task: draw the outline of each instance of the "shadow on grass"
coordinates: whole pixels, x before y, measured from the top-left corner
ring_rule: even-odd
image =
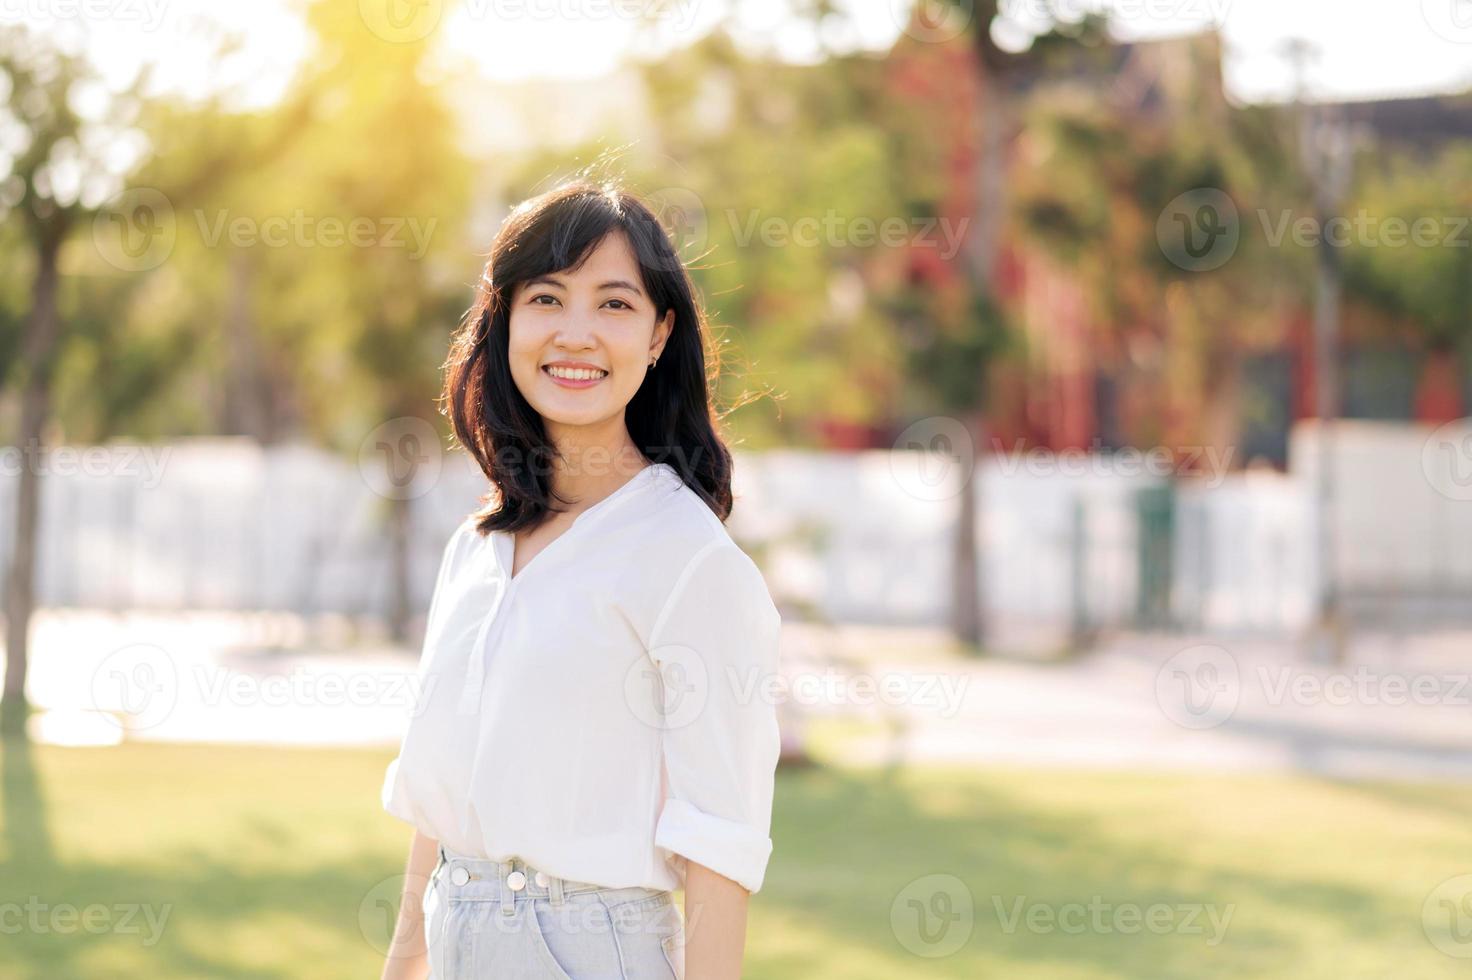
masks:
[[[1309,912],[1356,942],[1409,948],[1437,963],[1416,932],[1416,913],[1390,894],[1354,887],[1332,878],[1291,878],[1268,866],[1254,874],[1186,862],[1179,853],[1179,839],[1145,845],[1112,837],[1093,816],[1069,817],[1023,805],[976,774],[958,771],[950,786],[943,775],[893,771],[877,776],[822,769],[785,778],[779,785],[769,892],[758,899],[819,925],[823,934],[850,950],[871,950],[874,967],[861,976],[987,977],[1064,976],[1178,978],[1276,976],[1293,963],[1334,962],[1292,921],[1275,921],[1279,911]],[[964,882],[973,903],[972,934],[957,952],[933,959],[905,945],[890,916],[898,897],[913,898],[912,882],[930,875],[952,875]],[[1115,908],[1160,904],[1199,911],[1173,913],[1170,931],[1160,935],[1139,926],[1133,935],[1109,925]],[[820,961],[766,957],[752,976],[825,976]],[[1071,903],[1086,907],[1092,902],[1106,903],[1105,928],[1096,928],[1091,917],[1071,933],[1056,916]],[[956,903],[900,901],[899,916],[947,912]],[[1043,927],[1033,929],[1016,911],[1042,905]],[[1227,925],[1220,930],[1201,906],[1214,906]],[[1067,774],[1039,773],[1036,779],[1067,779]],[[935,808],[924,806],[928,794],[938,800]],[[1162,798],[1166,807],[1188,801]]]
[[[1024,791],[1032,779],[1069,785],[1070,774],[926,769],[859,772],[819,768],[779,771],[772,862],[753,911],[763,927],[748,937],[749,980],[890,980],[903,977],[1182,978],[1349,975],[1335,969],[1368,950],[1381,958],[1372,975],[1432,976],[1457,964],[1428,950],[1414,908],[1389,884],[1342,875],[1338,857],[1290,872],[1256,853],[1266,841],[1313,841],[1315,830],[1285,816],[1257,838],[1223,833],[1221,820],[1193,837],[1188,815],[1214,803],[1192,798],[1204,781],[1160,776],[1079,777],[1077,803],[1034,802]],[[4,937],[3,976],[20,980],[84,977],[235,978],[372,976],[380,970],[407,839],[404,826],[377,812],[377,779],[388,753],[214,750],[188,747],[69,750],[66,782],[48,787],[69,811],[46,812],[48,749],[17,751],[6,745],[4,774],[7,862],[0,872],[4,900],[152,910],[130,922],[135,931],[35,928]],[[1220,944],[1210,945],[1214,927],[1204,913],[1164,934],[1085,925],[1081,931],[1010,924],[1019,907],[1052,913],[1098,901],[1111,908],[1210,905],[1234,911]],[[66,859],[92,852],[65,817],[95,794],[97,804],[147,850],[103,859]],[[164,822],[182,803],[171,794],[151,796],[144,773],[202,790],[186,819],[204,828],[187,844]],[[1123,807],[1139,808],[1155,791],[1188,830],[1129,835]],[[933,942],[966,928],[959,950],[932,958],[912,940],[920,914]],[[968,915],[920,879],[953,875],[972,904]],[[1212,798],[1271,813],[1273,783],[1247,783],[1268,798],[1241,800],[1236,784]],[[1424,816],[1438,812],[1435,801],[1416,792],[1368,789]],[[131,786],[138,787],[101,798],[94,785]],[[1309,788],[1293,783],[1300,807]],[[163,927],[151,946],[150,925]]]
[[[10,855],[23,855],[43,866],[52,864],[54,851],[47,824],[45,800],[34,760],[34,750],[28,738],[19,734],[0,735],[0,787],[4,799],[0,803],[0,813],[3,817],[3,839]]]

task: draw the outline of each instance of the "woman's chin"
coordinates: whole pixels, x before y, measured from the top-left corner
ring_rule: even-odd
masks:
[[[545,424],[566,427],[582,427],[598,425],[611,417],[603,404],[598,405],[570,406],[566,404],[550,404],[534,406],[542,417]]]

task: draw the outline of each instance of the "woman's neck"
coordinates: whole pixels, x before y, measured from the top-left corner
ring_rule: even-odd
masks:
[[[651,464],[629,436],[620,418],[616,431],[597,433],[577,429],[552,433],[553,442],[561,455],[552,459],[551,490],[558,498],[568,501],[570,510],[576,513],[609,495]]]

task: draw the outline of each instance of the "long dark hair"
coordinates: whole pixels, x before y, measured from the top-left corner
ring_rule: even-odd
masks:
[[[673,308],[675,323],[657,362],[625,409],[625,422],[631,439],[651,463],[669,463],[724,523],[731,513],[731,453],[717,433],[718,423],[711,401],[711,386],[719,360],[711,350],[711,375],[707,375],[708,326],[683,263],[652,210],[613,181],[595,182],[582,176],[522,203],[507,217],[496,238],[474,302],[452,340],[442,396],[454,433],[495,487],[474,515],[479,532],[517,531],[538,526],[552,509],[551,470],[558,449],[547,438],[541,416],[525,399],[513,380],[508,357],[510,306],[516,285],[536,277],[576,269],[608,234],[622,231],[637,259],[646,292],[656,307],[656,321]]]

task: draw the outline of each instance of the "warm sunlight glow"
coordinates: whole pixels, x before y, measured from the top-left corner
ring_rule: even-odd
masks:
[[[468,81],[582,80],[607,76],[631,56],[657,54],[699,38],[737,2],[733,31],[744,46],[768,50],[794,62],[814,61],[826,50],[879,50],[893,43],[909,20],[917,0],[840,0],[851,15],[810,28],[788,21],[788,0],[427,0],[410,8],[401,0],[360,0],[365,24],[405,23],[437,40],[445,72]],[[1077,0],[1061,5],[1066,12],[1112,7],[1121,38],[1144,39],[1176,35],[1220,23],[1227,43],[1225,71],[1228,90],[1241,101],[1278,100],[1290,94],[1293,80],[1282,50],[1287,38],[1309,37],[1322,53],[1306,76],[1312,97],[1350,99],[1448,91],[1472,84],[1472,22],[1453,0],[1357,5],[1321,0],[1284,4],[1271,0],[1169,0],[1163,3]],[[310,39],[293,0],[255,0],[247,4],[221,4],[203,0],[105,0],[49,3],[44,0],[0,0],[0,22],[28,21],[92,49],[109,77],[128,80],[143,62],[156,63],[159,87],[186,94],[232,89],[236,106],[260,106],[277,100],[310,50]],[[1010,19],[995,26],[994,34],[1008,48],[1023,45],[1040,23],[1028,13],[1040,6],[1020,0],[1002,5]],[[210,58],[211,41],[224,33],[239,36],[241,49],[221,61]],[[913,35],[937,34],[942,27],[910,28]]]

